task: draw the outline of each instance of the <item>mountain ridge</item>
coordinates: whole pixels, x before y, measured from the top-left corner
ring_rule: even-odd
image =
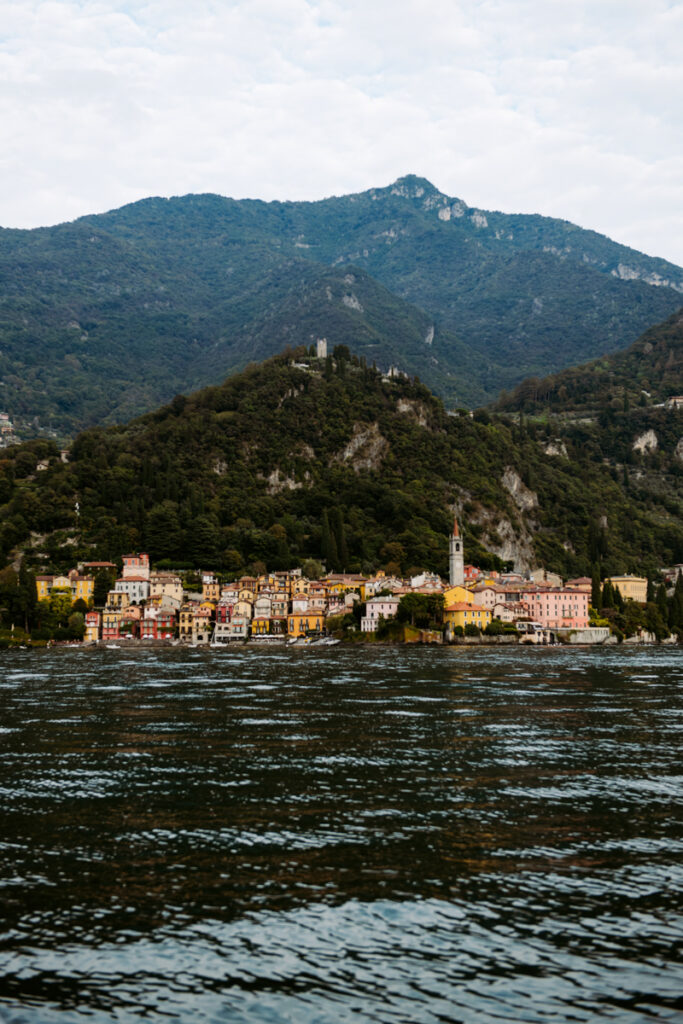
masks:
[[[308,203],[233,199],[212,195],[145,199],[104,214],[91,215],[51,228],[0,231],[0,405],[31,429],[68,434],[88,424],[125,419],[174,395],[217,381],[247,364],[252,338],[260,338],[259,358],[280,350],[298,292],[305,293],[314,274],[322,282],[330,272],[363,274],[377,301],[377,315],[336,321],[332,344],[346,344],[365,355],[416,372],[451,405],[481,405],[530,374],[544,374],[627,345],[646,328],[670,315],[680,304],[683,270],[565,222],[533,215],[511,215],[473,209],[413,175],[382,188]],[[328,305],[319,301],[307,311],[307,337],[293,336],[294,345],[331,335]],[[396,350],[390,352],[390,335],[402,323]],[[273,335],[268,352],[264,317],[267,312]],[[426,322],[429,330],[422,335],[406,325]],[[387,318],[383,328],[377,319],[382,308]]]

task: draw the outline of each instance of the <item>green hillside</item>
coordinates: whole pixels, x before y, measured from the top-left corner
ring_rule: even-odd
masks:
[[[31,568],[67,568],[80,559],[114,559],[130,549],[147,549],[153,558],[238,573],[260,562],[270,569],[287,568],[324,555],[329,568],[447,571],[447,538],[455,509],[465,532],[466,557],[486,567],[511,562],[522,568],[539,563],[568,574],[586,573],[599,558],[604,572],[653,571],[660,565],[683,560],[683,528],[680,495],[647,493],[629,483],[580,438],[567,441],[562,455],[548,449],[553,434],[548,424],[522,424],[487,414],[450,415],[424,385],[402,378],[387,380],[365,362],[340,348],[327,360],[312,359],[304,349],[280,355],[189,397],[177,396],[169,405],[122,426],[87,430],[75,440],[68,464],[61,461],[51,442],[35,441],[3,451],[0,463],[0,562],[22,548]]]
[[[560,220],[476,211],[442,194],[424,180],[408,176],[388,188],[311,203],[266,203],[207,195],[145,200],[103,215],[34,231],[0,230],[0,406],[28,432],[51,431],[64,435],[101,422],[120,422],[173,396],[220,380],[255,359],[319,337],[351,347],[385,369],[392,362],[419,376],[451,406],[478,405],[531,374],[540,375],[628,345],[647,327],[671,314],[680,305],[683,271]]]
[[[603,414],[627,412],[633,407],[655,409],[671,397],[683,395],[683,307],[664,322],[649,329],[625,351],[609,355],[540,380],[531,378],[524,381],[510,394],[502,395],[496,405],[499,410],[535,412],[545,410],[556,415]]]
[[[683,410],[669,399],[683,395],[683,308],[663,323],[648,330],[626,350],[543,379],[527,379],[510,395],[502,395],[495,407],[498,412],[526,422],[526,429],[542,429],[556,449],[581,450],[584,458],[602,462],[621,483],[623,492],[652,513],[664,508],[673,516],[680,515],[683,499]],[[634,525],[631,534],[641,528]]]

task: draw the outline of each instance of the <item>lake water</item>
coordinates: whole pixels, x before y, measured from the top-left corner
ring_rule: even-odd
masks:
[[[683,743],[683,657],[679,650],[336,649],[296,650],[62,650],[6,653],[0,657],[0,1021],[20,1024],[157,1021],[357,1024],[645,1021],[683,1021]]]

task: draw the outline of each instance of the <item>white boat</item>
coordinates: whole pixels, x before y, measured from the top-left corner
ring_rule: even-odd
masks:
[[[120,645],[114,644],[107,644],[104,646],[108,649],[120,649]]]

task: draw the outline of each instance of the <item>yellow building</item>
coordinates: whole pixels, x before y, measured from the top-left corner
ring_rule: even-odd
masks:
[[[251,622],[251,632],[252,636],[268,635],[270,632],[270,619],[266,617],[260,617],[258,618],[254,618]]]
[[[314,632],[322,632],[325,624],[325,616],[320,613],[303,612],[301,613],[290,613],[287,618],[288,630],[289,637],[299,637],[307,635]]]
[[[179,614],[179,635],[181,639],[188,640],[192,638],[194,614],[195,609],[193,605],[189,603],[181,607]]]
[[[120,610],[105,608],[102,614],[102,640],[118,638],[120,631],[120,623],[122,614]]]
[[[69,591],[73,601],[81,599],[90,604],[94,590],[94,577],[80,575],[77,570],[71,570],[68,575],[40,575],[36,577],[36,588],[38,601],[48,599],[53,590],[58,589],[64,592]]]
[[[130,603],[130,595],[124,591],[112,590],[108,592],[106,606],[110,609],[116,609],[123,610],[129,607]]]
[[[456,585],[444,591],[443,595],[445,607],[459,603],[464,603],[472,606],[475,602],[474,593],[460,585]]]
[[[490,624],[492,617],[491,610],[471,603],[455,602],[446,606],[444,610],[444,625],[454,627],[459,626],[463,628],[468,625],[474,625],[483,630]]]
[[[77,575],[71,577],[71,583],[72,597],[74,601],[80,599],[89,604],[93,598],[94,592],[94,577]]]
[[[202,582],[202,596],[204,600],[216,602],[220,599],[221,585],[214,579]]]
[[[622,597],[626,600],[632,600],[639,603],[645,603],[647,599],[647,578],[630,575],[608,577],[605,581],[609,580],[613,587],[618,588]]]

